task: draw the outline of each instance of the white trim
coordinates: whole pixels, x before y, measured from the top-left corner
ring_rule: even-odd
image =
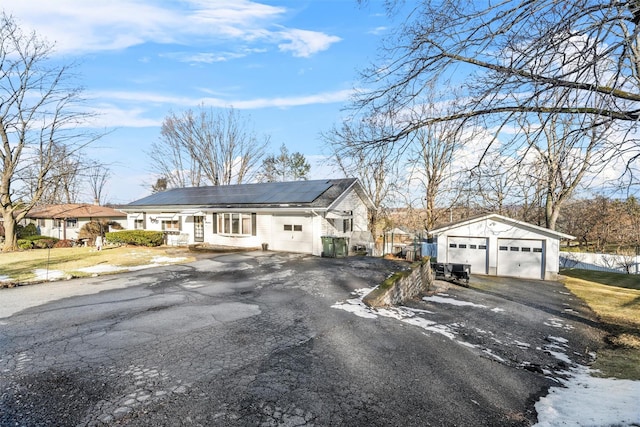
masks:
[[[575,239],[574,236],[559,232],[535,225],[496,214],[490,214],[479,217],[473,218],[444,226],[430,231],[431,234],[436,235],[443,234],[448,231],[457,228],[466,226],[470,224],[487,220],[494,219],[497,221],[517,226],[521,228],[528,229],[538,232],[538,233],[554,237],[560,239]]]

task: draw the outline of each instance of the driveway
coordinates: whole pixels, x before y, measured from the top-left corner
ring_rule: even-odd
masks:
[[[588,363],[601,335],[589,311],[559,283],[473,278],[469,289],[439,282],[440,292],[397,309],[372,311],[362,306],[359,296],[405,264],[373,258],[332,259],[271,252],[252,252],[205,257],[193,263],[67,282],[84,294],[57,300],[53,297],[19,312],[7,311],[0,321],[0,425],[183,425],[187,426],[306,425],[424,426],[429,425],[530,425],[536,421],[534,404],[572,363]],[[45,293],[49,284],[0,290],[0,308],[41,289]]]

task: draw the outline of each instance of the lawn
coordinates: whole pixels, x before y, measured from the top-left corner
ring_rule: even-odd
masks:
[[[40,249],[4,253],[0,253],[0,286],[11,284],[43,280],[42,271],[46,272],[44,277],[48,278],[61,277],[76,277],[89,276],[101,272],[122,271],[135,266],[156,265],[180,262],[189,262],[195,259],[187,249],[179,248],[155,247],[156,248],[125,246],[114,246],[98,251],[91,247]]]
[[[603,376],[640,380],[640,276],[634,275],[571,269],[560,272],[566,277],[563,281],[566,287],[577,296],[586,302],[597,315],[602,323],[606,325],[609,332],[607,339],[608,346],[599,352],[594,368],[600,370]]]

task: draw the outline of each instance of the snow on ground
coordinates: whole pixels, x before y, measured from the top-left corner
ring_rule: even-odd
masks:
[[[61,271],[57,270],[38,269],[34,270],[35,278],[32,280],[40,281],[51,280],[55,280],[64,277],[65,273]]]
[[[598,378],[591,375],[593,371],[584,366],[578,366],[571,369],[569,378],[563,381],[563,387],[551,387],[547,396],[541,398],[535,405],[538,416],[537,427],[566,426],[631,426],[640,424],[640,406],[637,401],[640,396],[640,381],[623,380],[608,378]]]
[[[440,303],[453,305],[460,306],[469,306],[483,308],[487,306],[476,304],[471,302],[465,301],[461,301],[453,298],[449,298],[440,296],[434,296],[423,297],[422,299],[425,301],[430,302]]]
[[[159,256],[151,258],[149,265],[147,264],[136,266],[118,266],[106,264],[97,265],[78,269],[78,271],[86,273],[98,275],[97,274],[124,271],[130,271],[160,266],[172,263],[179,263],[188,259],[185,257],[176,257]],[[37,282],[51,280],[57,280],[65,277],[66,276],[65,272],[58,270],[36,269],[33,272],[35,276],[31,281]],[[8,276],[4,275],[0,275],[0,282],[13,280]],[[131,253],[132,256],[138,255],[135,253]]]
[[[640,426],[640,406],[637,401],[640,396],[640,381],[621,380],[613,378],[600,378],[590,375],[595,372],[586,366],[573,363],[565,352],[568,341],[565,337],[551,336],[546,337],[550,343],[536,350],[544,351],[570,366],[569,370],[561,372],[562,376],[557,379],[562,386],[550,388],[547,395],[539,399],[535,406],[538,416],[537,427],[567,426]],[[374,309],[366,306],[361,299],[374,288],[362,288],[351,293],[357,298],[350,298],[343,302],[337,302],[330,307],[344,310],[364,318],[390,317],[421,328],[425,330],[443,335],[469,348],[479,348],[473,344],[457,339],[456,324],[443,325],[419,316],[417,314],[433,314],[429,311],[397,307]],[[425,301],[486,309],[486,306],[450,298],[446,293],[438,296],[423,297]],[[544,324],[548,326],[568,331],[574,328],[557,318],[550,318]],[[480,348],[484,353],[501,363],[506,361],[487,348]],[[514,344],[522,348],[531,348],[530,344],[515,340]],[[500,308],[492,308],[492,312],[499,313],[505,310]],[[550,371],[545,375],[553,375]]]

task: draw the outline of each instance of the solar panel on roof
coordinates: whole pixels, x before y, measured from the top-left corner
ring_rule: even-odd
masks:
[[[132,206],[159,205],[204,205],[227,204],[231,205],[242,204],[274,204],[311,203],[333,185],[329,180],[316,180],[314,181],[305,181],[221,186],[197,187],[170,190],[152,195],[131,203]]]

